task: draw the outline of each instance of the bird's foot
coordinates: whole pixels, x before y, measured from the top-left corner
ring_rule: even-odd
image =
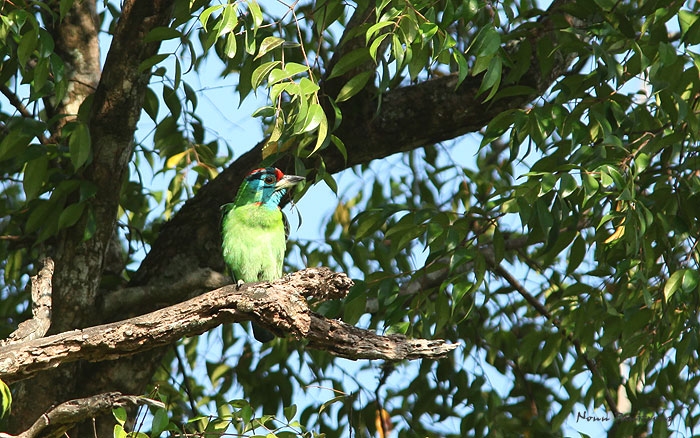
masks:
[[[239,279],[236,284],[237,291],[238,290],[240,290],[241,286],[245,283],[244,281]]]

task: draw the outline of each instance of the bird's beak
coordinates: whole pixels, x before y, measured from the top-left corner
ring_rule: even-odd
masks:
[[[304,177],[293,175],[284,175],[275,185],[275,189],[276,191],[289,188],[306,179]]]

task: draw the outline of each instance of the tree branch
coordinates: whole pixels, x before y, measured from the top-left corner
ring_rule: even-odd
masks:
[[[34,119],[34,115],[29,111],[16,94],[11,91],[6,85],[2,84],[0,87],[0,93],[6,97],[11,105],[17,110],[22,117]],[[45,144],[48,143],[48,139],[43,135],[39,135],[38,139],[41,144]]]
[[[309,338],[309,347],[328,351],[333,354],[350,359],[374,359],[397,360],[440,357],[457,347],[440,340],[433,341],[409,339],[399,335],[381,336],[369,331],[357,328],[336,320],[330,320],[311,312],[304,297],[315,297],[324,299],[344,297],[353,283],[345,274],[335,273],[326,268],[311,268],[286,276],[278,281],[247,284],[238,289],[235,285],[228,285],[176,305],[123,321],[68,332],[0,348],[0,379],[10,383],[27,378],[41,371],[79,360],[96,361],[112,360],[171,344],[183,337],[198,335],[221,324],[254,320],[279,335],[291,334],[294,338]]]
[[[363,164],[400,152],[404,152],[480,130],[488,121],[505,110],[523,107],[538,95],[538,90],[546,88],[569,67],[569,60],[557,58],[550,74],[544,77],[538,61],[533,59],[529,68],[514,85],[529,86],[533,91],[531,95],[522,95],[485,103],[478,96],[483,76],[469,76],[457,87],[458,75],[449,75],[385,92],[379,107],[376,93],[361,93],[341,104],[344,119],[335,134],[344,142],[347,152],[347,161],[336,149],[329,147],[322,152],[327,172],[335,173],[358,164]],[[132,285],[159,284],[164,281],[174,281],[195,266],[208,266],[215,270],[223,270],[219,235],[220,205],[231,202],[244,175],[262,161],[262,151],[265,141],[261,142],[241,157],[196,193],[164,227],[132,279]],[[539,25],[531,28],[526,38],[521,38],[509,50],[517,50],[519,44],[529,44],[534,47],[538,39],[556,39],[556,31],[552,29],[551,17],[547,16]],[[557,0],[553,4],[549,15],[556,15],[561,5],[572,0]],[[183,242],[182,235],[199,236]]]
[[[37,437],[48,438],[67,436],[65,432],[77,424],[87,419],[95,417],[119,406],[146,404],[163,408],[164,406],[162,402],[139,396],[124,395],[118,392],[110,392],[74,400],[70,400],[52,408],[38,418],[29,429],[17,436],[19,438],[33,438]],[[1,433],[0,438],[10,438],[15,436]]]
[[[586,366],[594,377],[601,380],[604,384],[605,392],[604,397],[609,408],[615,417],[620,415],[616,402],[606,383],[605,376],[600,373],[595,360],[591,359],[582,347],[580,341],[571,333],[562,326],[561,321],[550,313],[543,304],[538,301],[510,272],[499,263],[497,263],[491,254],[484,254],[486,259],[494,273],[503,279],[535,309],[535,311],[547,319],[559,332],[563,336],[572,343],[578,356],[582,358]]]
[[[31,283],[32,319],[20,323],[18,327],[7,339],[0,341],[0,346],[3,346],[43,337],[49,329],[51,323],[52,303],[52,278],[54,270],[54,262],[50,257],[43,260],[44,267],[37,274],[31,278]]]

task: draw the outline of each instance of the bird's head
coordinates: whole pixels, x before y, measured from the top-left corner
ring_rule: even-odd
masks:
[[[294,175],[285,175],[279,169],[271,167],[254,169],[245,178],[238,192],[235,203],[236,205],[255,204],[272,208],[278,207],[282,198],[287,190],[305,179],[306,178]]]

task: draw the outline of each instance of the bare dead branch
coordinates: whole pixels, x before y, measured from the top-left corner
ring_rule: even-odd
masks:
[[[311,330],[308,335],[309,347],[327,351],[337,356],[353,360],[362,359],[380,359],[393,361],[422,359],[420,358],[433,359],[443,357],[453,350],[460,346],[460,344],[449,344],[442,340],[410,339],[402,335],[394,334],[383,336],[370,331],[355,327],[338,320],[334,320],[312,313],[311,318]]]
[[[161,402],[141,396],[124,395],[118,392],[109,392],[85,398],[70,400],[52,408],[38,418],[29,429],[16,436],[20,438],[31,438],[40,437],[45,438],[62,437],[68,429],[89,418],[93,418],[114,408],[121,406],[147,404],[165,408]],[[15,437],[14,435],[0,434],[0,437],[5,438]]]
[[[336,320],[331,320],[311,312],[304,297],[337,298],[344,296],[354,283],[342,273],[335,273],[326,268],[311,268],[286,276],[278,281],[246,284],[239,289],[234,285],[228,285],[182,303],[123,321],[66,332],[0,348],[0,378],[9,383],[25,379],[41,371],[79,360],[96,361],[113,360],[173,343],[183,337],[198,335],[221,324],[254,320],[279,335],[289,334],[296,338],[308,338],[310,347],[324,350],[339,356],[351,359],[375,359],[396,360],[440,357],[457,347],[438,340],[409,339],[399,335],[380,336],[370,331],[357,328]]]

